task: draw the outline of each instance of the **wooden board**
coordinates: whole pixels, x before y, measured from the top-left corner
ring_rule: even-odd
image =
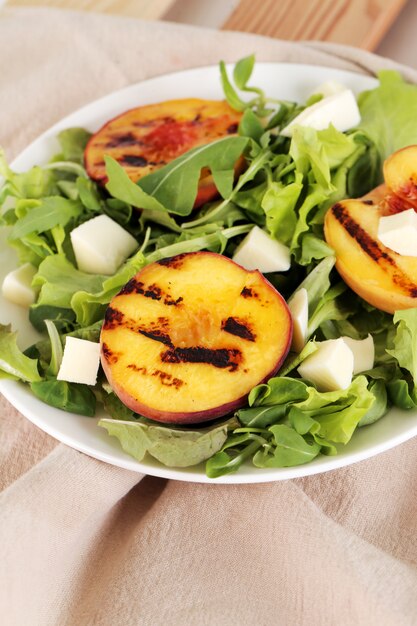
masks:
[[[222,29],[250,32],[288,40],[318,40],[351,45],[370,50],[374,50],[408,0],[240,0],[239,4],[224,24]]]
[[[85,11],[94,11],[104,13],[109,13],[151,20],[156,20],[161,18],[175,2],[175,0],[6,0],[6,6],[24,6],[31,7],[38,6]]]

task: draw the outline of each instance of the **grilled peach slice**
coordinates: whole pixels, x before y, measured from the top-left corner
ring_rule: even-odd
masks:
[[[280,294],[258,271],[248,271],[224,256],[209,252],[196,252],[165,259],[147,266],[131,279],[109,305],[101,333],[101,362],[109,383],[123,403],[139,414],[161,422],[184,424],[203,422],[228,414],[244,404],[251,389],[277,372],[291,346],[292,322],[288,307]]]
[[[325,220],[325,237],[328,244],[336,251],[336,267],[345,282],[363,299],[379,309],[391,313],[397,310],[417,307],[417,257],[401,255],[387,247],[378,239],[378,224],[381,217],[402,211],[417,206],[417,146],[411,146],[395,152],[384,163],[385,184],[378,187],[362,199],[352,200],[345,200],[335,205],[327,212]]]
[[[417,209],[417,146],[409,146],[394,153],[385,160],[383,169],[385,182],[390,194],[393,194],[405,202],[408,208],[412,207]]]
[[[211,142],[224,136],[236,133],[242,114],[233,110],[226,102],[195,99],[183,99],[163,102],[139,107],[128,111],[109,121],[90,138],[86,148],[84,158],[87,171],[90,177],[101,184],[106,182],[104,155],[109,155],[119,162],[125,169],[129,177],[135,182],[155,170],[160,168],[191,149]],[[200,205],[217,197],[217,190],[210,172],[206,169],[202,173],[195,207]],[[236,166],[242,170],[243,161]]]

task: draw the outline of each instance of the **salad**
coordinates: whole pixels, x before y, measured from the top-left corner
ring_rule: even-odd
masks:
[[[309,462],[321,454],[334,455],[360,429],[383,417],[392,405],[407,410],[417,407],[417,358],[415,352],[417,308],[386,312],[354,292],[336,269],[337,255],[324,234],[325,219],[331,208],[347,199],[366,197],[383,182],[382,164],[396,151],[417,142],[417,87],[406,83],[395,71],[380,72],[378,87],[358,95],[360,118],[354,126],[342,132],[330,123],[320,130],[301,124],[302,115],[327,98],[319,89],[304,103],[275,101],[250,82],[255,58],[247,57],[236,64],[232,77],[228,76],[224,64],[220,64],[220,77],[228,105],[240,114],[237,132],[190,151],[134,182],[116,159],[105,156],[105,184],[86,173],[85,152],[92,135],[82,128],[69,128],[58,135],[61,151],[48,162],[23,173],[12,172],[3,153],[0,157],[0,175],[5,179],[0,193],[1,221],[35,296],[27,311],[30,322],[45,338],[21,352],[12,326],[0,326],[0,377],[13,378],[27,384],[36,397],[57,408],[93,418],[100,403],[109,416],[98,423],[119,441],[124,450],[140,461],[148,454],[169,467],[188,467],[204,462],[208,477],[214,478],[237,471],[244,462],[260,468],[293,466]],[[163,259],[205,251],[237,260],[246,239],[256,229],[288,250],[289,269],[264,270],[269,283],[291,304],[303,298],[307,305],[307,325],[274,375],[250,389],[245,405],[209,421],[191,424],[162,423],[141,415],[120,400],[101,369],[96,384],[75,383],[59,377],[65,347],[71,337],[98,345],[108,305],[139,272]],[[70,233],[100,215],[110,218],[137,242],[134,252],[111,274],[81,271]],[[372,339],[373,358],[345,384],[333,382],[329,389],[308,365],[323,347],[345,338],[363,345]],[[217,195],[196,206],[198,185],[203,169],[208,169],[215,180]],[[243,152],[246,166],[236,172],[236,162]],[[298,317],[293,307],[294,329]]]

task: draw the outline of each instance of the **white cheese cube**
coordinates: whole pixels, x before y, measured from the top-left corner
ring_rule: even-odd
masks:
[[[113,275],[126,259],[138,246],[136,239],[116,222],[104,214],[91,219],[72,230],[70,236],[78,268],[86,273],[109,275]]]
[[[11,302],[26,307],[28,307],[36,301],[38,291],[31,286],[33,278],[37,272],[37,270],[31,263],[26,263],[18,268],[8,273],[5,277],[2,284],[2,295]]]
[[[89,385],[95,385],[97,380],[97,376],[100,360],[100,345],[101,344],[69,336],[66,338],[63,356],[57,379],[69,382],[79,383]]]
[[[342,338],[317,343],[317,350],[305,359],[298,368],[298,372],[300,376],[314,383],[319,391],[333,391],[346,389],[351,384],[353,372],[354,360],[353,353]]]
[[[331,124],[338,130],[343,132],[359,124],[361,118],[355,96],[351,90],[346,89],[338,93],[326,97],[305,109],[284,128],[280,134],[291,138],[294,127],[298,125],[312,128],[316,130],[322,130],[327,128]]]
[[[237,263],[249,271],[258,270],[263,273],[282,271],[287,271],[290,267],[290,252],[289,248],[280,242],[275,240],[271,237],[263,230],[257,226],[254,226],[237,248],[232,258]]]
[[[351,350],[353,354],[354,360],[353,375],[357,374],[373,368],[375,355],[375,350],[374,341],[372,335],[368,334],[369,336],[362,340],[356,340],[343,335],[343,339],[347,345]]]
[[[417,212],[413,209],[408,209],[396,214],[380,217],[378,225],[378,239],[387,247],[401,255],[417,257]]]
[[[324,97],[332,96],[348,89],[345,85],[336,81],[329,80],[322,83],[315,88],[311,93],[311,95],[321,94]]]
[[[288,305],[293,321],[293,327],[292,350],[299,352],[301,351],[305,344],[307,339],[308,315],[308,297],[306,288],[300,288],[289,301]]]

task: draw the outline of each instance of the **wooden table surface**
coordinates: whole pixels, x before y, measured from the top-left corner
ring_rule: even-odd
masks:
[[[252,32],[288,40],[320,40],[352,45],[373,51],[394,22],[407,0],[240,0],[227,18],[219,26],[224,29]],[[147,19],[164,19],[177,4],[183,2],[183,14],[186,6],[185,0],[6,0],[6,6],[44,6],[110,13]],[[193,11],[198,4],[204,13],[204,3],[212,0],[194,0]]]

